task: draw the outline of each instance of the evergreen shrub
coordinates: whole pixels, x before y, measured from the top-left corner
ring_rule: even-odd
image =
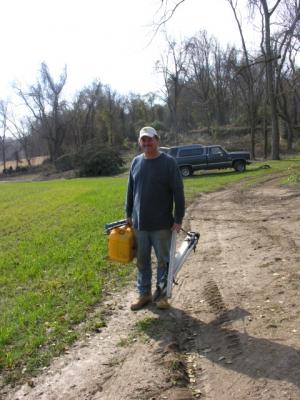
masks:
[[[79,173],[80,176],[109,176],[117,174],[121,172],[124,162],[119,153],[116,149],[109,147],[103,147],[94,149],[90,148],[86,149],[80,156],[80,160]]]

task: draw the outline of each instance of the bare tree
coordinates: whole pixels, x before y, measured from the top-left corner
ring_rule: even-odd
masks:
[[[255,96],[255,92],[254,92],[257,81],[254,77],[253,69],[257,66],[257,60],[253,61],[247,48],[246,42],[243,31],[242,26],[242,22],[238,16],[237,7],[237,0],[227,0],[233,12],[235,20],[237,24],[241,40],[242,45],[243,57],[242,64],[236,72],[236,76],[237,78],[241,77],[243,81],[243,90],[241,91],[243,99],[247,109],[247,116],[248,122],[250,126],[251,146],[251,152],[252,158],[255,158],[255,146],[256,142],[255,138],[256,124],[257,124],[259,100],[260,96]]]
[[[294,134],[294,130],[299,121],[298,122],[299,115],[300,93],[300,75],[299,70],[296,66],[296,56],[299,51],[299,46],[295,46],[295,48],[291,48],[289,54],[289,69],[287,79],[285,80],[285,84],[286,88],[283,90],[286,100],[284,103],[285,107],[289,100],[288,118],[289,116],[288,129],[288,138],[287,136],[288,144],[288,150],[292,150],[293,138]],[[279,101],[280,107],[282,111],[282,103],[283,102]]]
[[[8,129],[8,102],[3,100],[0,100],[0,130],[1,128],[0,140],[1,152],[3,164],[3,170],[6,170],[6,137]]]
[[[178,109],[181,92],[186,78],[186,59],[187,57],[186,44],[182,43],[178,44],[166,36],[167,46],[167,51],[156,64],[156,70],[161,73],[162,73],[164,81],[163,97],[168,107],[171,118],[171,132],[174,137],[176,145],[178,142],[179,125],[178,122]]]
[[[170,1],[168,0],[161,0],[160,8],[159,9],[157,13],[158,16],[159,14],[159,18],[156,24],[156,28],[155,33],[157,33],[159,29],[167,23],[173,16],[177,9],[181,4],[185,2],[185,0],[181,0],[173,1],[172,2],[171,6],[169,6]]]
[[[101,105],[104,101],[104,97],[102,91],[102,85],[100,81],[95,81],[89,86],[80,91],[72,106],[70,121],[69,125],[70,129],[69,130],[72,136],[69,141],[71,141],[77,151],[78,151],[81,146],[85,146],[87,143],[95,138],[97,134],[97,114]]]
[[[63,142],[66,131],[66,128],[63,123],[62,114],[66,107],[65,101],[61,100],[61,94],[66,82],[67,76],[66,67],[60,76],[58,82],[55,82],[45,62],[41,64],[40,76],[35,85],[30,86],[28,90],[24,91],[20,88],[15,86],[17,93],[31,112],[37,123],[37,124],[32,127],[39,127],[40,133],[47,141],[50,160],[53,161],[61,155]]]
[[[31,159],[33,155],[32,152],[32,138],[30,134],[31,131],[30,126],[31,126],[29,118],[25,117],[17,121],[13,115],[9,119],[9,130],[11,134],[19,143],[23,152],[29,167],[31,166]]]
[[[292,150],[293,134],[293,118],[292,116],[295,110],[295,94],[297,86],[292,86],[296,62],[296,57],[299,52],[299,40],[300,26],[298,22],[300,17],[299,8],[300,2],[295,1],[293,2],[288,2],[279,14],[281,30],[276,33],[273,38],[275,53],[280,55],[280,58],[276,58],[275,71],[275,86],[278,109],[278,114],[284,122],[287,132],[288,150]],[[289,103],[294,103],[293,106]]]
[[[105,105],[102,110],[101,113],[101,117],[106,129],[108,142],[109,145],[112,146],[116,144],[116,130],[114,126],[117,121],[115,117],[116,110],[117,108],[116,106],[118,102],[117,96],[116,92],[112,90],[110,86],[106,86],[105,91],[106,94],[105,99],[106,97]]]
[[[286,58],[287,52],[299,20],[300,12],[300,4],[298,0],[276,0],[272,2],[269,0],[249,0],[250,6],[257,8],[261,14],[262,26],[262,39],[261,48],[264,55],[266,68],[266,74],[268,93],[268,99],[270,107],[272,127],[272,159],[280,159],[280,139],[278,117],[278,99],[279,81]],[[286,16],[288,12],[290,19],[282,19],[281,16]],[[277,32],[272,32],[270,28],[276,26]]]
[[[211,73],[213,85],[213,89],[215,105],[215,109],[216,121],[218,125],[226,125],[229,121],[229,115],[228,110],[229,94],[230,74],[227,65],[227,61],[231,50],[229,47],[225,50],[222,50],[218,42],[216,40],[212,49],[213,57],[212,73]]]
[[[188,54],[188,68],[187,73],[188,85],[195,94],[196,101],[199,106],[199,113],[208,129],[210,132],[213,116],[213,92],[211,71],[213,38],[209,38],[206,31],[201,31],[189,40],[186,47]]]
[[[247,0],[253,15],[257,9],[261,17],[261,49],[264,59],[267,87],[267,98],[270,110],[272,130],[272,159],[279,159],[280,155],[280,138],[278,117],[281,110],[281,117],[287,119],[287,111],[286,100],[284,96],[283,86],[285,69],[287,55],[292,44],[292,40],[296,36],[299,41],[300,0]],[[256,112],[255,95],[252,90],[254,81],[252,74],[252,68],[253,61],[250,59],[243,33],[241,24],[236,12],[238,1],[232,0],[227,0],[232,8],[237,23],[241,38],[244,57],[243,78],[246,84],[249,98],[248,104],[250,128],[251,130],[251,150],[254,155],[255,138],[254,134],[255,130],[255,116]],[[172,3],[168,0],[161,0],[160,17],[157,26],[157,30],[171,19],[177,9],[185,0],[178,0]],[[257,64],[256,59],[253,64]],[[263,61],[259,59],[259,64]]]

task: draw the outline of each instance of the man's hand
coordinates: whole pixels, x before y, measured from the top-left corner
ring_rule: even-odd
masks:
[[[175,232],[179,233],[181,229],[181,224],[177,224],[175,222],[171,228],[172,231],[177,231]]]

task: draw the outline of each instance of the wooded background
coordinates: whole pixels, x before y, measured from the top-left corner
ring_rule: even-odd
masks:
[[[14,89],[26,111],[23,116],[16,115],[16,106],[7,100],[0,100],[0,159],[5,167],[7,160],[26,158],[30,167],[30,159],[35,156],[48,155],[51,163],[62,158],[69,160],[79,154],[91,157],[107,148],[115,153],[136,147],[138,131],[143,125],[151,125],[160,133],[163,146],[185,142],[218,141],[223,144],[230,137],[238,134],[243,149],[251,152],[252,158],[261,157],[279,159],[282,152],[291,152],[296,149],[299,136],[300,72],[298,65],[300,39],[300,1],[290,0],[248,0],[249,23],[260,21],[261,39],[256,48],[249,48],[244,35],[238,1],[226,0],[235,17],[241,40],[241,47],[230,46],[222,47],[216,38],[204,30],[178,43],[165,32],[166,48],[160,59],[153,62],[154,68],[163,78],[164,85],[159,92],[144,95],[131,93],[125,96],[97,80],[79,90],[72,100],[67,101],[63,94],[67,78],[67,65],[57,80],[53,78],[46,63],[41,64],[36,81],[25,88],[16,85]],[[166,23],[184,0],[179,1],[175,6],[169,7],[168,0],[163,0],[165,7],[156,29],[164,29]]]

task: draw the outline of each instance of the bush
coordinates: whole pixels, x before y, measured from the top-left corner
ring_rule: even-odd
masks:
[[[17,166],[15,170],[15,172],[21,173],[28,172],[28,167],[24,166]]]
[[[76,167],[76,163],[78,156],[75,156],[77,155],[72,153],[68,153],[61,156],[54,161],[55,166],[58,171],[66,171],[74,169]]]
[[[80,157],[80,165],[79,170],[80,176],[107,176],[116,174],[120,173],[124,164],[123,160],[120,156],[118,151],[112,148],[104,147],[105,148],[92,149],[90,148],[83,152],[83,153]]]
[[[77,153],[67,153],[61,156],[54,161],[54,165],[57,171],[63,172],[78,169],[80,176],[107,176],[116,174],[121,172],[124,162],[119,153],[116,149],[110,147],[100,146],[97,144],[91,142],[84,147]]]
[[[13,169],[11,165],[9,168],[4,168],[3,171],[4,176],[5,175],[9,175],[13,173]]]

